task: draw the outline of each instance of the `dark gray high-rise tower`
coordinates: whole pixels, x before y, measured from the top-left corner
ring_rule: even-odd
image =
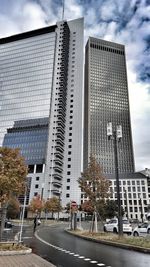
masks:
[[[122,140],[118,145],[119,173],[125,175],[134,172],[134,160],[132,142],[132,137],[130,119],[128,91],[126,67],[125,50],[124,46],[119,44],[90,37],[86,45],[85,66],[85,97],[84,142],[84,168],[88,167],[87,166],[90,154],[95,155],[97,161],[102,167],[104,172],[108,177],[113,178],[115,173],[113,141],[107,139],[107,123],[112,122],[113,130],[115,130],[117,125],[122,125],[122,130],[123,136]]]

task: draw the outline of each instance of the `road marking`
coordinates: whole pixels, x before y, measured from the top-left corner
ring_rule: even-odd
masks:
[[[49,243],[41,238],[39,237],[37,233],[39,232],[39,230],[35,232],[35,237],[42,242],[47,245],[56,249],[65,253],[69,253],[67,254],[72,255],[75,257],[79,257],[77,258],[82,259],[86,261],[91,261],[89,262],[95,264],[98,262],[90,259],[91,258],[86,258],[83,256],[78,255],[80,254],[76,254],[72,252],[66,250],[60,247],[58,247],[50,243]],[[106,266],[106,265],[102,263],[98,263],[97,266]],[[110,267],[112,266],[108,266],[106,267]],[[31,238],[30,236],[29,238]]]
[[[23,237],[23,239],[27,239],[32,238],[32,236],[30,237]]]

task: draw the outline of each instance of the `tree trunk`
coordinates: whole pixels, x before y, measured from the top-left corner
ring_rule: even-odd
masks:
[[[77,228],[77,213],[75,211],[74,216],[74,230],[78,229]]]
[[[5,224],[7,209],[7,203],[6,203],[2,205],[1,210],[1,217],[0,232],[0,241],[2,241],[3,232]]]
[[[70,229],[73,230],[73,213],[71,211],[70,218]]]
[[[90,232],[93,232],[94,230],[94,214],[93,212],[92,219],[90,229],[89,233]]]
[[[98,232],[97,225],[97,212],[95,210],[95,232],[97,233]]]

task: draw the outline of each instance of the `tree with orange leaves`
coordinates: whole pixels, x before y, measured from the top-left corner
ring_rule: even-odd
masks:
[[[42,197],[38,194],[37,196],[33,197],[34,198],[30,201],[28,209],[33,213],[40,214],[44,207],[44,200],[40,198]]]
[[[79,185],[81,189],[86,195],[91,207],[93,208],[93,223],[91,228],[93,233],[94,229],[94,218],[95,220],[95,231],[97,232],[97,210],[98,201],[101,200],[101,201],[107,199],[109,196],[109,191],[110,181],[103,175],[102,170],[102,169],[96,161],[95,157],[91,155],[90,160],[87,168],[82,174],[81,172],[81,176],[78,180]]]
[[[0,204],[2,212],[1,219],[0,240],[1,240],[5,222],[8,203],[9,199],[13,196],[18,196],[25,191],[25,187],[26,178],[28,170],[24,159],[21,155],[19,149],[14,149],[6,147],[0,147]]]

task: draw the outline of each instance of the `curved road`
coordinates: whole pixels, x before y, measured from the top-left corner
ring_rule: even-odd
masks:
[[[93,242],[84,240],[66,233],[64,230],[65,224],[41,228],[36,232],[36,239],[33,240],[31,245],[34,247],[36,253],[51,262],[58,267],[94,267],[98,266],[111,267],[146,267],[150,266],[150,255],[119,248],[114,247],[100,244]]]

